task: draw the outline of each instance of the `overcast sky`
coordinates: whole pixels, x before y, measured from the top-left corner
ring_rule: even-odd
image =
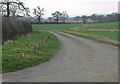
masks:
[[[75,16],[79,15],[77,16],[86,15],[90,15],[94,13],[101,14],[108,14],[114,12],[118,12],[118,4],[119,0],[25,0],[25,5],[31,9],[31,12],[33,12],[33,8],[37,7],[38,6],[39,6],[45,9],[45,10],[44,14],[45,13],[44,17],[50,17],[52,12],[53,14],[56,11],[61,11],[59,12],[66,11],[67,11],[68,15],[71,16]]]

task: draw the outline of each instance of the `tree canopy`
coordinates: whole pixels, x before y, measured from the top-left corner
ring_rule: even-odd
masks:
[[[67,18],[69,17],[66,11],[63,11],[62,14],[62,19],[65,24]]]
[[[77,21],[77,24],[80,18],[80,16],[77,16],[73,18]]]
[[[54,12],[56,13],[52,13],[53,18],[58,22],[61,18],[62,17],[62,13],[58,11]]]
[[[41,22],[42,17],[44,14],[44,10],[45,12],[44,8],[40,8],[40,6],[38,6],[38,7],[33,9],[33,14],[38,18],[39,22],[40,24]]]
[[[18,14],[22,12],[23,13],[25,12],[23,11],[28,11],[29,8],[26,8],[23,3],[24,2],[22,2],[19,0],[2,0],[0,3],[0,12],[2,15],[6,15],[8,18],[10,15],[15,16],[16,13],[18,13]]]

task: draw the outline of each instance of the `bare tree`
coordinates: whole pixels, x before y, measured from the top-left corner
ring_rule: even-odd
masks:
[[[53,18],[52,17],[48,17],[48,21],[51,22],[52,22]]]
[[[0,5],[0,14],[3,15],[5,14],[6,10],[6,8],[2,5],[4,4]]]
[[[30,11],[30,10],[27,6],[25,9],[25,14],[24,12],[25,15],[24,16],[28,18],[31,18]]]
[[[13,16],[14,14],[15,16],[16,11],[19,10],[24,11],[26,9],[23,4],[24,3],[19,1],[21,0],[2,0],[2,2],[0,2],[0,10],[2,13],[3,15],[4,11],[7,15],[8,18],[10,15],[11,12]]]
[[[94,22],[95,23],[96,22],[97,14],[95,13],[96,14],[92,14],[90,17],[90,20],[91,18]]]
[[[42,16],[45,14],[43,12],[45,11],[44,8],[40,8],[40,6],[36,7],[38,8],[34,8],[33,14],[38,18],[40,24],[41,22]]]
[[[62,14],[62,18],[64,23],[65,23],[67,18],[69,17],[66,11],[63,11]]]
[[[15,16],[17,12],[18,8],[16,6],[12,7],[14,6],[10,7],[10,11],[12,16]]]
[[[80,16],[77,16],[73,18],[77,21],[77,25],[80,18]]]
[[[84,15],[81,17],[84,24],[86,24],[87,20],[87,17],[88,16]]]
[[[61,18],[62,17],[62,13],[61,13],[58,11],[54,12],[56,13],[52,13],[53,18],[58,22]]]

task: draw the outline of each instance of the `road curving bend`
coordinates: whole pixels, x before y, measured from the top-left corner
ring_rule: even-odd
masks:
[[[58,38],[61,43],[61,46],[59,52],[49,61],[40,65],[34,66],[36,67],[29,68],[15,72],[14,72],[3,74],[3,78],[2,78],[4,82],[118,82],[118,48],[114,46],[102,43],[97,42],[89,39],[87,39],[80,37],[72,36],[72,35],[56,31],[57,32],[50,32],[52,33]]]

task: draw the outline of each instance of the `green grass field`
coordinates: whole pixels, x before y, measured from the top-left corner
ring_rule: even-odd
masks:
[[[86,28],[90,29],[88,28],[101,29],[118,29],[118,22],[113,22],[109,23],[99,23],[89,24],[85,25],[87,24],[83,25],[81,25],[81,28]]]
[[[52,58],[55,53],[59,48],[59,44],[60,45],[58,40],[57,39],[54,35],[47,32],[35,32],[30,36],[26,36],[19,39],[15,41],[7,43],[8,44],[3,44],[2,51],[2,57],[3,55],[2,62],[2,71],[3,73],[7,72],[11,72],[15,71],[29,67],[42,63],[46,61],[48,61]]]
[[[90,29],[88,28],[101,29],[118,29],[118,22],[113,22],[109,23],[103,23],[89,24],[38,24],[32,25],[33,29],[36,30],[68,30],[75,27],[85,28],[83,29],[87,28]]]
[[[67,30],[71,28],[73,28],[80,25],[81,24],[39,24],[41,25],[37,24],[32,26],[34,30]]]
[[[92,39],[100,42],[104,42],[104,43],[112,44],[112,45],[118,46],[120,43],[118,42],[118,40],[115,40],[119,38],[116,38],[117,37],[115,32],[115,36],[112,36],[113,38],[110,37],[110,36],[108,36],[108,34],[109,32],[106,33],[102,31],[102,32],[98,31],[97,32],[95,31],[95,32],[93,31],[94,33],[91,33],[92,31],[91,32],[90,31],[86,31],[84,32],[84,31],[81,32],[81,31],[62,31],[66,33],[72,34],[76,36],[81,36],[81,37],[85,37],[86,38]],[[97,33],[97,32],[99,32]],[[99,34],[98,34],[99,33]],[[100,35],[101,34],[101,35]],[[116,38],[116,39],[115,39]]]
[[[117,42],[118,38],[118,32],[114,31],[95,31],[83,30],[77,30],[79,31],[75,31],[81,33],[93,34],[97,36],[102,36],[107,37],[112,40],[116,40]]]
[[[69,31],[69,33],[77,32],[77,34],[79,33],[81,34],[82,32],[82,37],[84,34],[84,37],[88,37],[86,36],[91,35],[91,37],[88,38],[92,38],[93,35],[94,38],[100,37],[108,39],[107,40],[109,39],[111,42],[111,40],[116,42],[114,43],[118,42],[118,31],[119,33],[118,28],[118,22],[112,22],[110,23],[101,23],[87,24],[46,24],[42,25],[44,24],[40,25],[33,25],[33,29],[36,30],[53,30],[66,31],[64,32]],[[94,30],[89,30],[89,29],[93,29]],[[77,30],[74,28],[78,28]]]

